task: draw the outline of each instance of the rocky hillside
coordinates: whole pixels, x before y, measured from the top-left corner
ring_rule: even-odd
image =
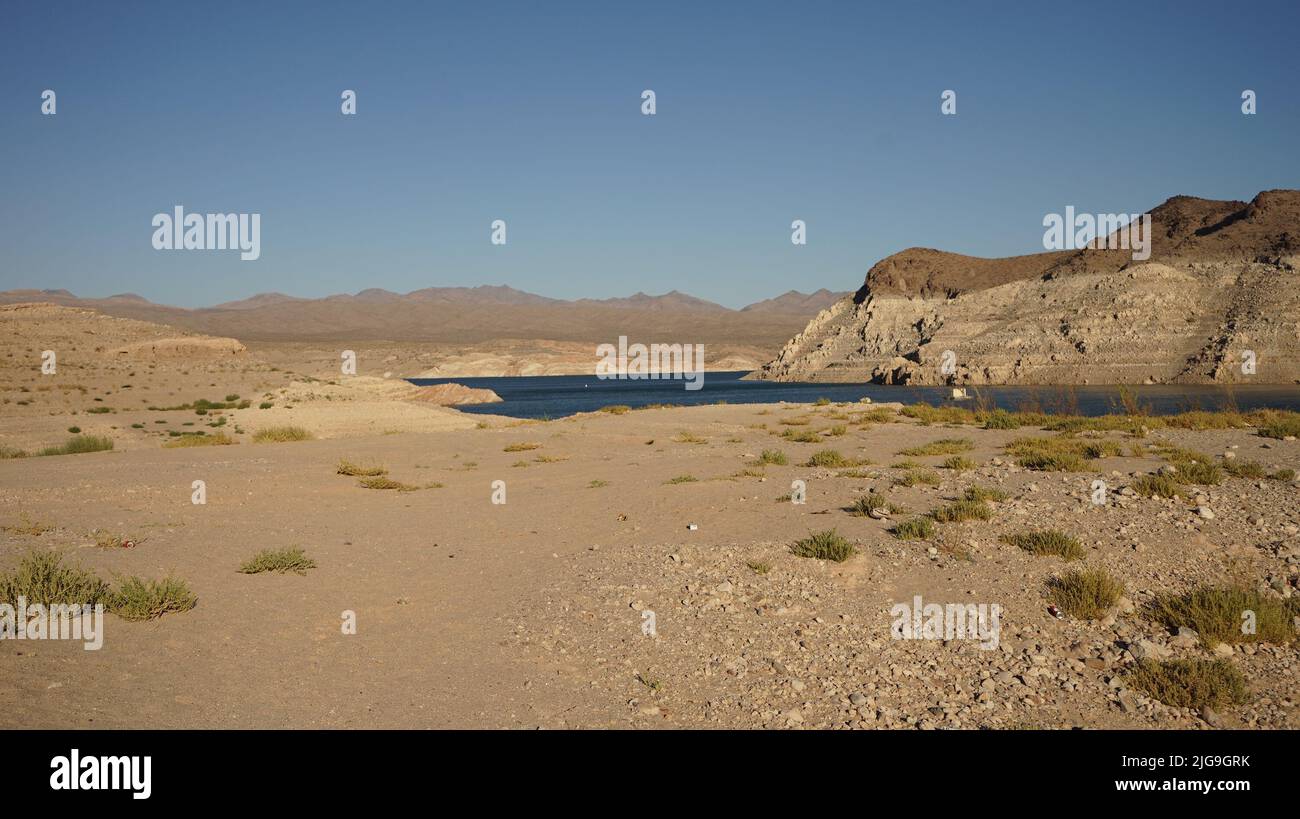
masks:
[[[918,384],[1223,383],[1300,383],[1300,190],[1274,190],[1260,193],[1250,202],[1216,201],[1178,195],[1151,211],[1153,243],[1149,260],[1134,261],[1129,250],[1095,249],[1052,252],[1001,259],[983,259],[912,247],[879,262],[869,271],[862,289],[822,311],[753,377],[791,381],[863,381]],[[1242,374],[1243,352],[1255,352],[1256,374]],[[956,371],[943,372],[946,350]]]

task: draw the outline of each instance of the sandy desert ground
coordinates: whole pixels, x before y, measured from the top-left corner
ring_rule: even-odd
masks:
[[[0,321],[7,356],[0,360],[0,445],[30,455],[0,459],[0,573],[34,552],[54,551],[105,579],[182,577],[198,599],[194,608],[135,623],[107,614],[103,649],[56,641],[0,641],[0,727],[959,727],[1299,727],[1300,657],[1294,637],[1224,642],[1168,626],[1149,608],[1158,595],[1241,584],[1274,613],[1296,614],[1300,536],[1300,445],[1291,434],[1267,438],[1257,427],[1060,432],[955,425],[866,404],[708,406],[595,413],[542,423],[465,414],[415,401],[402,383],[365,377],[329,383],[225,344],[130,320],[45,308]],[[996,604],[1002,608],[999,646],[986,651],[970,640],[893,640],[890,608],[919,594],[926,602]],[[1134,683],[1138,663],[1223,660],[1245,680],[1240,700],[1212,708],[1167,706]],[[1078,567],[1103,570],[1125,585],[1122,597],[1091,619],[1053,612],[1053,580]],[[1089,449],[1078,471],[1039,471],[1021,466],[1006,445],[1025,437],[1072,441]],[[1220,482],[1183,483],[1178,498],[1142,497],[1133,487],[1194,451],[1212,459]],[[900,539],[892,529],[958,500],[973,486],[1004,493],[978,504],[987,518],[935,523],[928,537]],[[301,547],[316,565],[304,573],[241,574],[240,565],[261,550]],[[1079,560],[1036,554],[999,538],[1052,528],[1078,539]],[[796,556],[792,544],[833,528],[855,548],[844,562]],[[115,441],[111,451],[36,457],[36,451],[67,439],[71,427]],[[399,489],[370,489],[336,468],[341,460],[382,468]],[[313,440],[256,444],[256,432],[287,424],[307,428]],[[847,511],[872,489],[897,507],[883,520]],[[199,430],[236,444],[167,448]],[[57,374],[40,374],[40,353],[59,350]],[[964,441],[917,455],[903,452],[949,438]],[[1104,505],[1091,502],[1096,479],[1109,483]],[[207,503],[190,502],[195,480],[206,482]],[[795,480],[806,481],[806,504],[789,499]],[[345,611],[356,613],[356,634],[342,633]],[[654,611],[656,636],[643,633],[644,611]]]

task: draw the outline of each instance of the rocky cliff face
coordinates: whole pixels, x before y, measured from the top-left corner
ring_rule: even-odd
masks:
[[[1135,262],[1129,250],[1092,249],[1046,253],[1003,259],[981,259],[916,247],[877,262],[860,290],[820,313],[753,377],[776,380],[936,384],[1300,383],[1300,190],[1262,192],[1249,203],[1175,197],[1152,211],[1151,258]],[[1254,353],[1255,374],[1243,373],[1242,362]]]

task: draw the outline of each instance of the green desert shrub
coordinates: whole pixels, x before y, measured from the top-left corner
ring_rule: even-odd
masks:
[[[1182,594],[1159,594],[1149,607],[1153,618],[1172,630],[1182,627],[1194,629],[1210,649],[1221,642],[1232,644],[1254,642],[1286,644],[1298,638],[1293,618],[1300,614],[1300,599],[1281,600],[1268,597],[1255,590],[1235,586],[1221,587],[1203,586]],[[1254,629],[1245,628],[1248,622]]]
[[[364,465],[353,462],[346,459],[341,459],[336,466],[336,474],[349,476],[368,477],[373,477],[385,475],[388,471],[386,467],[381,465],[375,464]]]
[[[964,495],[964,499],[972,501],[987,501],[1002,502],[1006,501],[1010,496],[1004,490],[976,485],[966,488]]]
[[[969,439],[961,438],[943,438],[921,445],[908,448],[899,452],[900,455],[917,457],[918,456],[953,455],[973,450],[973,444]]]
[[[791,548],[791,552],[797,556],[842,562],[853,556],[856,552],[855,547],[833,529],[811,534],[807,538],[797,541]]]
[[[822,436],[817,432],[812,430],[798,430],[788,429],[781,433],[780,437],[785,440],[797,443],[818,443],[823,440]]]
[[[1283,439],[1287,437],[1300,437],[1300,413],[1292,412],[1281,412],[1275,411],[1263,415],[1259,423],[1259,435],[1277,439]]]
[[[47,447],[41,450],[39,454],[43,456],[49,456],[86,453],[111,450],[115,447],[112,439],[106,436],[86,435],[72,435],[63,445]]]
[[[23,597],[27,604],[49,605],[54,604],[76,605],[106,603],[109,597],[109,586],[92,572],[78,567],[64,565],[62,555],[51,551],[39,551],[27,554],[12,571],[0,573],[0,603],[17,606],[19,597]]]
[[[503,452],[510,453],[536,450],[541,448],[542,444],[534,442],[521,442],[510,444],[503,448]]]
[[[247,574],[253,574],[265,572],[276,572],[285,573],[292,572],[303,576],[307,570],[317,567],[315,563],[300,547],[275,550],[271,549],[263,550],[244,562],[240,567],[239,572]]]
[[[1223,472],[1216,464],[1197,461],[1182,461],[1175,464],[1177,471],[1173,476],[1179,483],[1202,485],[1217,485],[1222,481]]]
[[[964,471],[976,468],[975,462],[968,458],[958,455],[954,455],[945,459],[941,466],[944,468],[956,471]]]
[[[1207,660],[1199,659],[1178,659],[1158,662],[1143,660],[1126,675],[1131,687],[1170,706],[1184,708],[1220,708],[1247,703],[1249,696],[1244,677],[1232,663],[1222,659]]]
[[[1124,584],[1101,569],[1083,569],[1071,571],[1048,580],[1048,588],[1055,603],[1065,612],[1079,619],[1096,619],[1103,616],[1114,606],[1125,591]]]
[[[763,450],[758,459],[758,463],[785,466],[788,462],[787,457],[781,450],[768,449]]]
[[[181,448],[207,446],[233,445],[237,442],[222,432],[209,435],[183,435],[163,444],[163,448]]]
[[[170,576],[160,580],[144,579],[137,577],[129,577],[122,580],[112,594],[110,610],[124,619],[134,621],[155,619],[167,613],[183,612],[192,609],[197,603],[197,598],[184,580]]]
[[[882,495],[873,490],[866,495],[858,497],[850,507],[848,511],[855,516],[870,516],[873,511],[877,513],[884,512],[890,514],[896,514],[902,512],[902,508],[890,502]]]
[[[1005,452],[1016,458],[1019,466],[1028,469],[1042,471],[1086,471],[1089,467],[1087,461],[1102,457],[1123,454],[1117,442],[1083,440],[1067,435],[1059,435],[1051,437],[1029,437],[1016,439],[1006,445]]]
[[[860,461],[846,457],[836,450],[819,450],[811,456],[805,466],[812,467],[839,468],[846,468],[861,465]]]
[[[978,520],[985,521],[992,518],[992,510],[983,502],[962,499],[940,508],[933,510],[930,514],[935,521],[942,523],[950,523],[971,520]]]
[[[901,539],[909,540],[928,539],[934,536],[935,531],[934,522],[930,517],[918,517],[897,524],[891,531],[894,536]]]
[[[310,432],[302,427],[295,426],[275,426],[261,429],[254,433],[252,440],[256,443],[291,442],[311,440],[315,437]]]
[[[380,490],[395,490],[401,492],[405,492],[416,491],[419,487],[394,480],[382,475],[371,477],[365,477],[358,481],[358,485],[364,488]]]
[[[1021,427],[1020,420],[1010,413],[1004,410],[995,410],[986,416],[984,422],[984,429],[1017,429]]]
[[[1140,496],[1149,498],[1153,497],[1172,498],[1180,496],[1184,494],[1182,487],[1172,476],[1163,474],[1150,474],[1140,476],[1134,480],[1132,487]]]
[[[1223,470],[1230,476],[1234,478],[1255,480],[1262,479],[1268,476],[1266,468],[1261,464],[1255,461],[1238,461],[1234,459],[1228,459],[1223,462]]]
[[[938,486],[941,482],[939,476],[934,473],[927,470],[910,470],[897,479],[896,483],[901,486],[910,487],[921,485],[928,486]]]
[[[1073,537],[1057,530],[1040,530],[1004,535],[1000,536],[1001,541],[1036,555],[1045,556],[1049,555],[1058,556],[1068,560],[1081,559],[1086,553],[1081,544]]]

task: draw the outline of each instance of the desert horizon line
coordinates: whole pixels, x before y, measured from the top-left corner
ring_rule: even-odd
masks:
[[[355,292],[340,292],[319,296],[299,296],[276,290],[263,291],[213,304],[190,307],[157,301],[133,291],[121,292],[104,295],[83,295],[66,288],[34,287],[14,287],[0,291],[0,296],[14,296],[22,294],[58,296],[93,301],[123,300],[142,301],[155,306],[190,311],[237,309],[230,306],[261,299],[274,298],[285,301],[322,301],[334,299],[362,299],[368,294],[376,298],[389,297],[403,299],[431,291],[471,293],[477,291],[517,294],[539,300],[533,303],[539,306],[551,303],[557,306],[590,303],[606,305],[611,303],[637,300],[654,301],[680,296],[697,305],[729,312],[742,312],[766,303],[790,296],[806,298],[833,295],[841,297],[854,293],[859,285],[843,290],[821,287],[807,292],[795,288],[737,307],[731,307],[675,288],[658,294],[642,291],[620,296],[565,298],[545,295],[506,284],[484,284],[476,285],[432,285],[401,292],[382,287],[364,288]]]

